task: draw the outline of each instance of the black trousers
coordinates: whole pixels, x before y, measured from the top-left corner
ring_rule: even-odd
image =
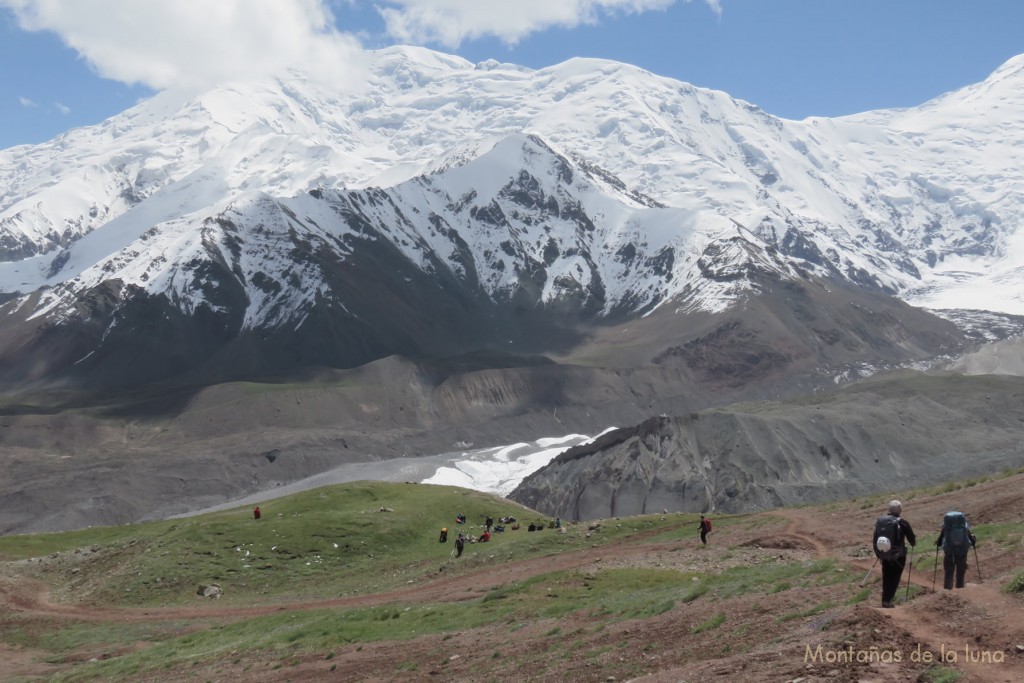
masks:
[[[702,544],[706,545],[707,530],[705,529],[701,529],[700,534],[700,536]]]
[[[906,562],[906,557],[905,555],[894,560],[882,560],[882,602],[892,602],[899,587]]]
[[[958,555],[948,552],[944,554],[944,589],[948,590],[954,588],[954,569],[955,571],[955,588],[964,588],[968,557],[966,553]]]

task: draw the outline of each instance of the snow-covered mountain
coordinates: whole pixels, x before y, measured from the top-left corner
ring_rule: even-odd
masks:
[[[48,143],[0,151],[0,286],[8,321],[26,332],[3,336],[6,362],[19,362],[46,349],[45,371],[99,358],[118,335],[143,335],[173,357],[173,346],[215,353],[225,338],[277,339],[283,355],[306,357],[315,342],[295,342],[296,330],[349,350],[339,362],[354,364],[392,353],[423,354],[467,350],[503,339],[519,350],[536,351],[575,335],[574,324],[644,315],[669,302],[680,311],[722,311],[755,285],[751,269],[785,278],[823,277],[897,295],[915,304],[1024,313],[1024,170],[1024,55],[1010,60],[985,81],[908,110],[875,112],[838,119],[781,120],[741,101],[610,61],[578,59],[537,71],[491,61],[479,64],[418,48],[393,48],[375,54],[369,82],[357,92],[337,92],[298,73],[277,81],[228,84],[198,95],[166,92],[96,126],[73,130]],[[200,321],[183,333],[183,320]]]

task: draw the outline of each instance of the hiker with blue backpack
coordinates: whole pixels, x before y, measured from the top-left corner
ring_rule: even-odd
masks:
[[[916,546],[916,537],[909,522],[901,518],[902,506],[900,501],[894,500],[889,503],[888,514],[877,517],[872,545],[877,558],[881,560],[882,572],[882,608],[894,608],[893,600],[901,582],[901,577],[907,561],[907,542],[912,547]]]
[[[939,546],[944,550],[944,590],[951,590],[954,586],[954,571],[955,573],[955,588],[964,588],[969,549],[976,546],[976,539],[964,514],[959,511],[951,511],[944,514],[942,527],[935,543],[937,556]],[[936,560],[936,572],[938,564]]]

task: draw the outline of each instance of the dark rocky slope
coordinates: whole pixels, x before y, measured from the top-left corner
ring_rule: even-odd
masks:
[[[844,291],[813,280],[797,286],[764,280],[761,293],[722,315],[684,315],[668,307],[636,322],[591,329],[586,341],[564,356],[525,356],[487,350],[440,359],[414,361],[393,356],[350,370],[319,370],[263,382],[233,382],[194,388],[156,385],[133,391],[90,392],[67,390],[7,396],[0,409],[0,533],[49,530],[139,520],[159,511],[186,512],[294,481],[344,464],[449,452],[468,442],[480,447],[573,433],[595,434],[612,425],[636,425],[657,414],[681,415],[734,401],[789,396],[830,385],[861,367],[884,367],[931,358],[957,349],[962,341],[953,325],[883,295],[857,290]],[[551,491],[550,501],[559,501],[564,493]]]
[[[703,411],[684,416],[652,418],[638,425],[608,433],[590,445],[574,447],[525,480],[509,497],[546,513],[573,520],[669,511],[714,511],[726,513],[820,501],[977,476],[1024,464],[1024,378],[992,375],[966,376],[950,374],[934,375],[905,371],[867,380],[804,400],[753,403]]]

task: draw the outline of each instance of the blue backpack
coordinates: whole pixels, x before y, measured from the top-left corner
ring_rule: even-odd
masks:
[[[965,515],[958,511],[950,511],[943,516],[943,551],[958,555],[966,554],[970,546],[968,527]]]

